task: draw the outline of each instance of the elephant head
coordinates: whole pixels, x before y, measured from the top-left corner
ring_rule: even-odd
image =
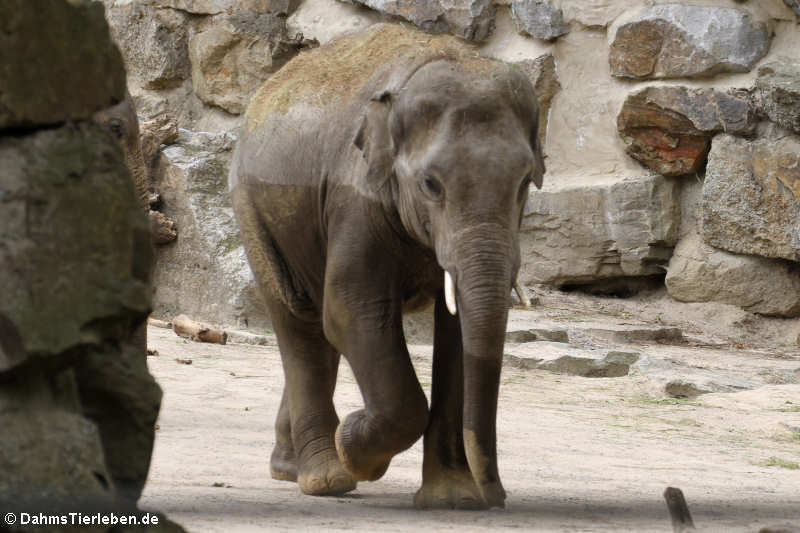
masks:
[[[139,204],[145,212],[149,211],[148,192],[148,171],[141,151],[139,124],[135,106],[130,94],[126,89],[126,96],[121,102],[114,106],[95,113],[93,117],[94,122],[106,129],[120,144],[123,150],[125,161],[132,175]]]
[[[118,141],[123,151],[126,164],[132,176],[139,205],[149,216],[153,241],[157,244],[166,244],[173,241],[178,237],[174,221],[158,211],[150,210],[149,193],[149,171],[143,151],[140,134],[140,128],[135,106],[130,93],[126,90],[126,96],[119,104],[95,113],[93,117],[94,122],[101,126]]]
[[[497,399],[510,292],[520,265],[518,234],[530,183],[540,188],[545,170],[541,149],[537,144],[538,109],[535,93],[527,77],[510,65],[484,59],[457,60],[433,59],[391,79],[387,87],[372,96],[355,141],[367,161],[369,184],[397,214],[405,231],[420,244],[433,251],[441,269],[449,313],[458,316],[462,334],[464,381],[463,433],[466,457],[475,481],[489,505],[501,505],[504,495],[497,470],[495,435]]]

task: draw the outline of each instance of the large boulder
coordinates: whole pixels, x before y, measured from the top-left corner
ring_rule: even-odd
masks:
[[[300,33],[306,38],[315,40],[322,45],[341,35],[362,30],[370,25],[389,18],[385,14],[366,8],[359,4],[349,4],[343,3],[338,0],[304,0],[287,20],[287,28],[289,36],[294,36]]]
[[[521,229],[522,270],[519,277],[524,284],[539,283],[560,286],[571,284],[583,284],[622,277],[662,275],[676,240],[680,217],[678,185],[676,181],[656,175],[651,175],[636,179],[629,179],[611,184],[578,186],[552,191],[532,191],[527,203]]]
[[[480,41],[488,37],[494,26],[495,11],[491,0],[340,0],[349,3],[360,4],[387,14],[401,17],[428,31],[450,33],[464,39]]]
[[[570,27],[564,22],[562,11],[547,0],[513,0],[511,7],[512,17],[520,33],[539,39],[552,40],[568,32]]]
[[[0,244],[0,294],[0,313],[5,313],[22,333],[23,347],[30,357],[54,357],[76,347],[101,344],[115,338],[146,316],[149,310],[148,277],[152,255],[148,220],[136,200],[132,181],[119,146],[99,125],[76,123],[21,136],[0,137]]]
[[[50,125],[88,117],[94,112],[118,103],[125,97],[125,71],[120,52],[110,38],[102,4],[85,0],[75,0],[71,2],[43,0],[8,0],[3,3],[0,21],[0,130],[11,128],[28,128],[38,125]]]
[[[609,59],[612,75],[629,78],[669,78],[706,76],[726,72],[748,72],[769,50],[772,34],[766,22],[756,21],[745,11],[733,8],[692,6],[674,3],[646,7],[623,15],[609,29],[610,52]]]
[[[758,77],[755,83],[757,100],[761,111],[772,121],[799,134],[800,134],[800,61],[796,60],[792,61],[784,59],[764,65],[758,69]]]
[[[66,372],[53,379],[41,373],[29,377],[24,381],[6,382],[0,389],[0,448],[0,501],[4,501],[4,511],[29,511],[45,508],[54,512],[60,506],[78,500],[81,505],[113,505],[115,498],[114,485],[107,469],[98,431],[94,424],[80,415],[71,374]]]
[[[702,235],[705,242],[715,247],[741,254],[749,254],[800,261],[800,137],[785,134],[775,137],[767,137],[752,141],[724,134],[715,137],[712,143],[703,190],[702,211]]]
[[[652,170],[667,176],[677,176],[696,172],[705,163],[712,137],[715,133],[723,131],[733,134],[749,134],[754,127],[754,113],[747,99],[712,89],[691,89],[681,86],[644,87],[628,96],[617,118],[618,131],[626,146],[626,152]]]
[[[288,42],[286,34],[285,17],[269,13],[242,12],[232,15],[215,17],[208,26],[195,33],[189,40],[189,52],[195,93],[206,104],[217,106],[233,114],[239,114],[243,112],[253,92],[296,51],[298,47]]]
[[[692,233],[679,242],[670,261],[665,282],[669,294],[675,299],[686,302],[717,302],[739,306],[748,311],[760,314],[791,317],[800,316],[800,265],[789,261],[734,254],[704,244],[698,234]]]
[[[109,5],[108,10],[108,19],[113,31],[114,37],[124,54],[131,82],[146,89],[161,90],[179,86],[191,76],[188,48],[189,30],[189,15],[172,9],[161,9],[145,4],[143,0],[136,0],[128,3]]]
[[[154,279],[154,315],[169,318],[182,314],[214,324],[254,329],[265,328],[269,323],[258,288],[251,273],[234,219],[227,187],[227,174],[235,138],[231,133],[216,134],[181,131],[177,143],[163,149],[156,175],[156,185],[163,198],[164,214],[175,220],[179,233],[176,241],[158,248]]]

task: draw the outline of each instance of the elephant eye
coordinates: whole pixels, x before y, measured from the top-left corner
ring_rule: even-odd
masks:
[[[439,180],[429,175],[425,175],[420,183],[420,188],[423,194],[431,200],[438,202],[442,200],[444,190],[442,185]]]
[[[117,119],[111,119],[108,123],[108,128],[111,133],[118,139],[122,139],[124,133],[123,122]]]

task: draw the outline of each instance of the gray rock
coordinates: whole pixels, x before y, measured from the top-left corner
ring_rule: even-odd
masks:
[[[244,12],[235,15],[215,17],[210,25],[190,37],[189,42],[189,54],[191,62],[192,78],[195,93],[206,104],[217,106],[233,114],[243,113],[253,92],[299,48],[287,41],[285,18],[271,13]]]
[[[359,4],[349,4],[343,3],[338,0],[310,0],[302,2],[287,20],[287,27],[289,35],[294,36],[301,32],[305,38],[317,40],[322,46],[338,36],[362,30],[371,25],[392,18],[375,10],[368,9]]]
[[[609,324],[600,326],[596,325],[589,325],[580,328],[583,333],[595,339],[617,344],[662,342],[661,343],[677,342],[683,339],[682,331],[678,327],[658,326],[626,325],[613,325]]]
[[[132,181],[119,146],[100,126],[87,123],[73,123],[27,135],[0,137],[0,244],[0,294],[0,312],[14,324],[28,357],[63,357],[62,353],[83,346],[94,346],[117,340],[146,317],[150,307],[148,277],[152,254],[148,219],[137,202]]]
[[[767,138],[751,141],[723,134],[713,139],[703,190],[701,235],[706,244],[732,252],[800,261],[800,166],[800,137],[788,135],[775,139]]]
[[[800,316],[800,265],[788,261],[734,254],[713,248],[703,243],[698,235],[692,234],[679,241],[670,263],[665,282],[669,294],[675,299],[686,302],[719,302],[738,306],[748,311],[761,314],[791,317]]]
[[[260,13],[288,14],[292,4],[291,0],[139,0],[143,3],[160,7],[168,7],[194,14],[205,15],[215,15],[224,13],[250,11]]]
[[[568,330],[559,328],[529,328],[527,329],[510,329],[506,332],[505,339],[505,343],[525,343],[537,341],[546,341],[562,343],[569,343]]]
[[[626,146],[626,152],[652,170],[667,176],[677,176],[696,172],[705,162],[713,134],[722,131],[734,134],[750,134],[755,127],[754,112],[747,99],[712,89],[690,89],[680,86],[660,87],[647,87],[628,96],[617,118],[618,131]]]
[[[610,43],[609,62],[613,76],[636,78],[666,78],[708,76],[725,72],[747,72],[768,52],[772,37],[770,29],[765,22],[756,21],[745,11],[733,8],[692,6],[673,3],[646,7],[622,16],[609,29]]]
[[[660,176],[650,175],[637,179],[630,179],[611,184],[581,186],[552,191],[532,191],[525,210],[520,237],[522,266],[519,278],[523,284],[541,283],[559,286],[623,277],[657,275],[663,272],[677,238],[679,219],[679,191],[677,182]]]
[[[64,121],[88,118],[95,112],[123,101],[125,90],[125,71],[120,52],[111,40],[101,3],[81,1],[54,1],[38,3],[25,0],[6,0],[2,7],[3,15],[0,19],[0,130],[57,124]]]
[[[480,41],[486,39],[493,29],[495,13],[493,5],[491,0],[340,0],[349,3],[360,4],[390,15],[399,16],[428,31],[450,33],[464,39]]]
[[[534,59],[527,59],[513,64],[520,68],[528,77],[536,92],[539,111],[538,134],[538,141],[541,147],[545,145],[548,122],[552,100],[561,89],[557,76],[555,59],[552,54],[546,54]]]
[[[155,436],[155,425],[161,405],[162,391],[148,371],[146,360],[146,351],[142,351],[142,344],[131,339],[116,346],[110,345],[88,351],[74,366],[76,380],[84,416],[95,423],[99,431],[106,465],[117,492],[130,501],[137,501],[142,493],[148,474]]]
[[[741,379],[710,370],[684,367],[670,362],[644,355],[632,365],[632,373],[645,376],[648,380],[654,392],[659,395],[664,395],[675,398],[692,398],[704,394],[711,393],[734,392],[753,389],[759,387],[759,383]]]
[[[631,366],[639,359],[639,353],[612,351],[598,351],[586,350],[569,346],[562,343],[532,342],[509,347],[504,355],[504,362],[515,367],[526,369],[539,369],[561,374],[565,374],[586,377],[618,377],[628,375]]]
[[[164,148],[156,175],[157,187],[164,201],[164,213],[175,221],[179,231],[177,241],[158,248],[154,280],[155,290],[153,306],[158,316],[170,318],[184,313],[196,320],[242,328],[266,328],[269,324],[260,294],[247,262],[234,219],[227,187],[227,172],[235,137],[229,133],[218,134],[200,133],[181,130],[177,144]]]
[[[511,14],[519,32],[538,39],[552,40],[569,32],[569,27],[564,21],[562,11],[546,0],[514,0],[511,5]]]
[[[162,90],[177,87],[191,76],[188,48],[189,16],[184,13],[170,9],[158,9],[140,2],[133,2],[125,4],[109,6],[107,15],[116,41],[122,50],[131,82],[151,90]]]
[[[113,484],[106,468],[98,431],[92,423],[78,414],[46,400],[48,393],[44,378],[26,383],[31,392],[11,391],[6,385],[0,393],[0,424],[4,429],[0,434],[0,471],[4,472],[0,479],[0,498],[4,503],[5,510],[26,510],[44,505],[51,509],[70,502],[99,505],[111,505],[115,497]],[[28,399],[26,403],[17,403],[23,394]],[[16,403],[17,408],[12,408],[8,403]],[[8,401],[13,394],[14,401]]]
[[[799,134],[800,134],[800,62],[784,59],[761,66],[758,70],[758,77],[755,84],[757,98],[762,112],[772,121]]]

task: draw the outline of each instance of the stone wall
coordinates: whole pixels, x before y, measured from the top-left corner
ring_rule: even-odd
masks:
[[[182,128],[226,134],[235,130],[248,99],[257,85],[299,51],[382,21],[404,21],[434,32],[447,32],[478,42],[480,53],[517,64],[535,83],[543,110],[541,135],[548,169],[542,191],[532,191],[523,223],[521,282],[559,286],[635,283],[636,279],[665,279],[668,291],[677,300],[732,302],[764,315],[800,316],[800,287],[793,281],[800,258],[799,181],[796,146],[800,139],[800,13],[794,0],[391,0],[264,0],[239,3],[217,0],[103,0],[129,66],[131,88],[141,112],[148,117],[165,110],[176,115]],[[235,291],[239,310],[227,315],[184,301],[200,318],[216,322],[261,323],[240,295],[255,293],[252,282],[243,274]],[[779,275],[784,280],[781,299],[760,298],[763,284]],[[210,250],[224,240],[232,251],[236,232],[228,227],[207,245]],[[754,279],[754,283],[725,282],[732,269]],[[207,269],[232,269],[227,259]],[[166,174],[175,159],[167,152]],[[162,249],[161,258],[181,256]],[[159,302],[163,312],[178,312]],[[175,287],[158,287],[163,294]]]
[[[0,485],[0,496],[5,512],[47,513],[84,511],[90,509],[133,510],[147,476],[161,391],[147,370],[145,346],[137,336],[150,309],[150,267],[152,260],[149,225],[134,192],[134,185],[118,140],[91,119],[93,114],[122,102],[125,95],[125,72],[121,54],[112,41],[101,5],[83,0],[5,1],[0,22],[0,294]],[[66,524],[37,528],[16,524],[24,530],[74,530]],[[162,518],[163,531],[182,531]],[[1,527],[17,530],[11,521]]]

